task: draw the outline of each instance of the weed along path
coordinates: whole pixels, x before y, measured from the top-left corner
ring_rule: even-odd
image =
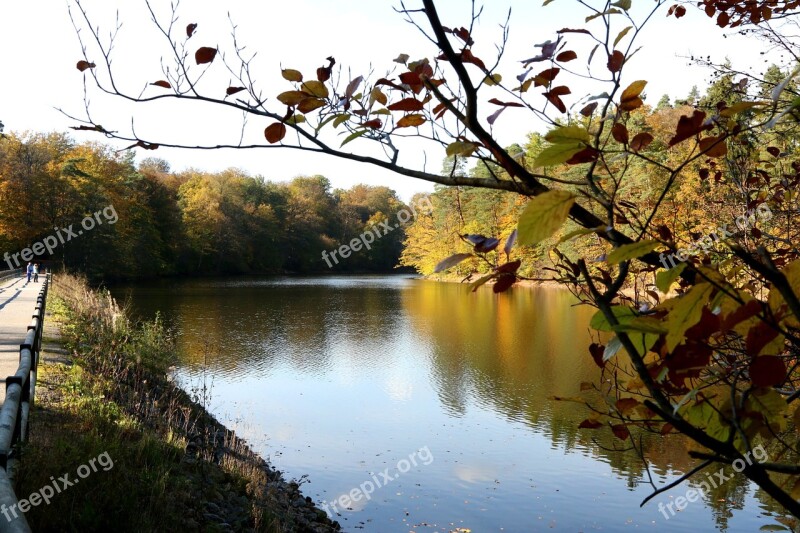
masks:
[[[28,283],[26,277],[15,277],[0,284],[0,380],[5,383],[7,376],[13,376],[18,369],[20,358],[20,345],[24,342],[28,327],[36,306],[36,301],[45,279],[45,275],[40,275],[38,283],[32,280]],[[0,393],[0,406],[4,400],[5,395]]]

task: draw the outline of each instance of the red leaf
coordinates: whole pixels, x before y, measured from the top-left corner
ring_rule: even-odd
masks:
[[[565,86],[558,86],[542,94],[561,112],[564,113],[566,112],[566,106],[562,100],[561,101],[560,95],[569,94],[571,92],[569,88]]]
[[[625,58],[623,53],[617,50],[615,50],[609,57],[608,61],[607,66],[610,72],[614,73],[620,71],[623,65]]]
[[[269,143],[274,144],[282,140],[285,136],[287,132],[286,126],[282,122],[277,122],[272,124],[266,128],[264,133],[266,138]]]
[[[160,80],[149,84],[152,85],[168,89],[172,88],[168,81],[162,80]]]
[[[598,107],[598,102],[594,102],[587,105],[583,108],[580,110],[580,114],[586,117],[588,117],[592,115],[597,107]]]
[[[651,144],[654,139],[653,135],[647,132],[643,132],[634,136],[630,143],[630,147],[633,151],[638,152],[645,149]]]
[[[385,78],[380,78],[375,82],[375,86],[386,85],[390,86],[395,89],[405,92],[407,89]]]
[[[764,322],[759,322],[757,325],[752,327],[748,332],[745,343],[747,352],[755,358],[765,346],[778,336],[778,332],[776,331]]]
[[[406,98],[388,106],[388,109],[392,111],[404,111],[409,112],[422,110],[424,107],[423,103],[419,101],[414,98]]]
[[[627,440],[630,434],[625,425],[623,424],[617,424],[611,426],[612,431],[615,436],[621,440]]]
[[[197,23],[191,23],[186,26],[186,30],[187,38],[191,38],[193,35],[197,27]]]
[[[557,76],[561,69],[556,67],[548,69],[541,72],[534,77],[534,86],[541,86],[548,85]]]
[[[785,381],[787,373],[786,367],[783,359],[777,356],[771,356],[768,355],[756,357],[751,363],[749,369],[750,375],[752,382],[755,387],[772,387],[781,385]]]
[[[730,20],[730,19],[729,15],[725,12],[721,12],[718,17],[717,20],[717,25],[723,28],[727,26]]]
[[[676,130],[676,134],[669,142],[669,146],[672,146],[694,136],[707,129],[711,129],[711,125],[704,125],[704,120],[706,116],[705,112],[698,110],[694,110],[691,118],[683,114],[680,118]]]
[[[597,160],[599,156],[599,152],[594,148],[588,147],[574,154],[565,164],[573,165],[592,162]]]
[[[556,57],[556,61],[561,62],[567,62],[578,58],[577,54],[573,51],[569,50],[560,53]]]
[[[606,363],[603,358],[604,358],[604,354],[605,346],[601,344],[592,343],[589,348],[590,354],[598,367],[602,369]]]
[[[780,155],[780,151],[777,147],[773,147],[771,146],[767,148],[766,147],[767,152],[774,157],[778,157]]]
[[[336,62],[333,57],[328,57],[329,65],[320,67],[317,70],[317,80],[324,83],[329,80],[332,73],[332,69]]]
[[[603,424],[602,423],[595,420],[586,419],[580,423],[578,427],[581,428],[596,429],[603,426]]]
[[[499,293],[507,291],[517,280],[516,275],[509,273],[501,273],[498,277],[496,282],[493,286],[493,293]]]
[[[675,12],[675,18],[679,18],[683,17],[686,13],[686,8],[683,6],[681,6],[680,5],[676,7]]]
[[[497,272],[516,273],[521,265],[521,260],[514,260],[516,261],[508,262],[496,268]]]
[[[489,102],[495,105],[509,107],[524,107],[524,105],[516,102],[507,102],[501,101],[496,98],[492,98]]]
[[[217,49],[208,47],[201,47],[196,51],[195,55],[195,59],[197,64],[202,64],[211,63],[214,59],[217,53]]]
[[[228,87],[226,90],[226,94],[229,96],[245,90],[247,89],[244,87]]]
[[[642,403],[633,398],[621,398],[615,402],[615,406],[620,413],[626,414],[633,409]]]
[[[614,124],[612,128],[611,133],[614,139],[618,142],[622,144],[628,144],[629,138],[628,132],[626,126],[620,122]]]
[[[94,68],[96,67],[95,63],[91,62],[88,62],[84,60],[81,60],[77,62],[76,68],[80,71],[82,72],[88,69]]]
[[[383,124],[381,120],[379,119],[373,119],[363,123],[362,126],[367,128],[376,129],[381,128]]]
[[[460,57],[461,55],[461,60],[465,63],[471,63],[479,67],[480,69],[485,71],[486,69],[484,62],[472,54],[471,50],[466,49],[461,52]]]

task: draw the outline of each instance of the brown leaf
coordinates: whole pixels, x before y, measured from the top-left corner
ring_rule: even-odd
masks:
[[[376,129],[381,128],[383,124],[381,120],[379,119],[373,119],[363,123],[362,126],[367,128]]]
[[[302,100],[297,107],[298,111],[302,113],[308,113],[314,110],[324,106],[326,102],[321,99],[310,97]]]
[[[749,369],[750,375],[752,382],[755,387],[773,387],[782,385],[786,379],[787,370],[782,357],[765,355],[757,357],[751,362]]]
[[[88,69],[94,68],[96,67],[95,63],[91,62],[88,62],[84,60],[79,60],[81,61],[78,61],[76,66],[78,70],[82,72]]]
[[[699,149],[707,156],[711,158],[717,158],[725,156],[728,151],[727,144],[724,140],[724,133],[718,137],[716,136],[712,136],[704,138],[699,141]]]
[[[560,71],[560,68],[554,67],[543,71],[538,74],[533,78],[535,83],[534,86],[545,86],[549,84],[549,82],[553,81]]]
[[[630,147],[634,152],[638,152],[645,149],[653,142],[654,138],[651,134],[646,132],[642,132],[634,136],[630,143]]]
[[[588,147],[574,154],[570,159],[566,161],[566,164],[572,165],[592,162],[597,160],[599,156],[599,151],[592,147]]]
[[[191,38],[193,35],[197,27],[197,23],[191,23],[186,26],[186,30],[187,38]]]
[[[704,125],[704,121],[706,116],[705,112],[698,110],[694,110],[691,117],[684,115],[680,116],[676,130],[676,134],[669,142],[669,146],[672,146],[692,137],[707,129],[710,129],[711,125]]]
[[[627,129],[625,125],[618,122],[614,124],[611,130],[611,134],[616,141],[622,144],[628,144],[629,137]]]
[[[615,51],[609,56],[607,66],[610,72],[614,73],[620,71],[624,63],[625,58],[623,53],[617,50],[613,50]]]
[[[388,106],[388,109],[392,111],[406,111],[404,112],[421,111],[424,107],[422,102],[412,97],[401,100]]]
[[[489,102],[495,105],[507,107],[524,107],[524,105],[516,102],[509,102],[501,101],[496,98],[492,98]]]
[[[773,147],[771,146],[766,148],[767,152],[774,157],[778,157],[780,155],[780,151],[777,147]]]
[[[152,85],[168,89],[172,88],[168,81],[162,80],[160,80],[149,84]]]
[[[587,419],[580,423],[578,427],[581,428],[596,429],[603,426],[604,425],[600,422],[595,420]]]
[[[686,13],[686,8],[680,5],[676,7],[675,12],[675,18],[679,18],[683,17]]]
[[[571,92],[569,88],[565,86],[558,86],[542,94],[561,112],[564,113],[566,112],[566,106],[560,97],[561,95],[570,94]]]
[[[497,278],[496,282],[493,286],[493,293],[499,293],[507,291],[517,280],[516,275],[509,273],[501,273]]]
[[[245,90],[247,89],[244,87],[228,87],[226,90],[226,94],[229,96]]]
[[[569,50],[559,53],[556,57],[556,61],[561,62],[567,62],[578,58],[577,54],[573,51]]]
[[[586,117],[588,117],[592,115],[597,107],[598,107],[598,102],[592,102],[580,110],[580,114]]]
[[[208,47],[200,47],[195,53],[195,59],[197,64],[204,64],[211,63],[214,59],[217,53],[217,49]]]
[[[410,127],[416,127],[420,126],[426,122],[426,118],[422,115],[418,114],[410,114],[400,119],[397,123],[397,128]]]
[[[277,122],[272,124],[266,128],[264,133],[266,138],[269,143],[274,144],[280,142],[285,136],[287,132],[287,128],[282,122]]]
[[[486,69],[484,62],[480,59],[472,54],[471,50],[465,48],[460,55],[462,62],[467,63],[471,63],[479,67],[480,69],[485,71]]]
[[[611,426],[612,431],[615,436],[621,440],[627,440],[630,434],[625,425],[623,424],[617,424]]]
[[[717,25],[723,28],[727,26],[730,20],[730,19],[729,15],[725,12],[721,12],[718,17],[717,20]]]

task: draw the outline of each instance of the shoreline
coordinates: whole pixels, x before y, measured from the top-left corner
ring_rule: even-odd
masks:
[[[477,279],[480,275],[476,274],[472,274],[469,279],[465,279],[465,277],[448,274],[432,274],[426,276],[420,275],[419,279],[424,281],[450,283],[458,283],[466,285]],[[564,290],[564,286],[556,280],[535,281],[522,279],[516,282],[512,287],[512,289],[516,287],[533,288],[556,289]],[[485,285],[485,287],[490,287],[494,284],[490,282]]]
[[[288,479],[206,409],[206,391],[184,390],[170,379],[158,357],[169,355],[172,347],[166,333],[157,323],[133,325],[108,292],[89,288],[84,280],[60,273],[60,287],[48,302],[49,346],[40,366],[42,373],[30,442],[23,464],[17,493],[22,496],[36,491],[48,477],[67,471],[100,451],[110,454],[117,466],[70,490],[70,497],[57,499],[28,513],[33,529],[51,529],[64,521],[89,529],[113,526],[124,531],[148,529],[155,523],[160,527],[172,528],[166,521],[175,520],[186,531],[297,531],[324,533],[339,531],[341,527],[300,490],[300,483]],[[117,508],[113,516],[93,516],[98,509]],[[152,360],[148,359],[157,348],[163,351]]]

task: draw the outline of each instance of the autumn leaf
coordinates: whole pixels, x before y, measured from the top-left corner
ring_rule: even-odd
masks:
[[[320,98],[326,98],[329,96],[329,92],[326,86],[322,82],[315,80],[310,80],[303,83],[301,87],[304,92],[313,96]]]
[[[642,132],[634,136],[634,137],[631,141],[629,146],[634,152],[638,152],[644,149],[651,144],[654,138],[651,134],[646,132]]]
[[[533,245],[549,237],[559,229],[566,220],[570,210],[577,198],[571,192],[559,190],[551,190],[536,196],[529,201],[518,222],[518,241],[524,245]]]
[[[422,115],[418,114],[413,114],[402,117],[397,123],[397,128],[412,127],[416,127],[420,126],[426,122],[426,118]]]
[[[631,111],[643,105],[643,101],[640,96],[642,92],[647,84],[647,81],[643,80],[638,80],[629,85],[622,93],[620,99],[620,109],[624,111]]]
[[[704,138],[699,141],[699,148],[707,157],[714,158],[724,157],[728,151],[727,144],[724,140],[724,134],[717,137],[713,136]]]
[[[277,122],[272,124],[266,128],[264,133],[266,138],[269,143],[274,144],[280,142],[285,136],[287,132],[287,128],[282,122]]]
[[[660,243],[655,240],[642,240],[640,241],[623,245],[613,249],[607,256],[607,262],[610,264],[617,264],[629,260],[640,257],[654,250]]]
[[[287,80],[293,82],[303,82],[303,77],[302,73],[297,70],[291,69],[282,69],[282,77]]]
[[[217,53],[217,49],[208,47],[200,47],[195,53],[195,60],[198,65],[203,64],[211,63],[214,59]]]
[[[611,73],[615,73],[621,70],[625,59],[624,54],[618,50],[614,50],[612,54],[610,55],[607,63],[607,67]]]
[[[301,101],[297,107],[298,111],[305,114],[317,109],[326,105],[326,102],[322,99],[307,97]]]
[[[226,90],[226,95],[230,96],[239,92],[246,90],[246,88],[244,87],[228,87]]]
[[[611,130],[612,137],[618,142],[622,144],[628,144],[629,137],[627,129],[624,124],[618,122],[614,124]]]
[[[388,106],[388,109],[392,111],[405,111],[403,112],[419,111],[424,108],[424,104],[414,98],[406,98]]]
[[[472,253],[459,253],[450,256],[447,258],[439,262],[434,269],[434,273],[439,273],[452,267],[469,258],[474,257]]]
[[[561,62],[568,62],[572,60],[577,59],[577,54],[573,51],[569,50],[560,53],[555,57],[556,61]]]
[[[96,67],[95,63],[91,62],[88,62],[84,60],[81,60],[77,62],[76,68],[80,71],[82,72],[88,69],[91,69]]]
[[[186,30],[187,38],[191,38],[193,35],[197,27],[197,23],[191,23],[186,26]]]
[[[152,85],[168,89],[172,88],[168,81],[162,80],[160,80],[149,84]]]
[[[749,367],[750,377],[754,387],[773,387],[782,385],[786,379],[787,371],[785,363],[781,357],[765,355],[754,358]]]
[[[277,98],[280,102],[288,106],[296,106],[305,99],[309,98],[309,94],[303,91],[287,91],[278,95]]]

